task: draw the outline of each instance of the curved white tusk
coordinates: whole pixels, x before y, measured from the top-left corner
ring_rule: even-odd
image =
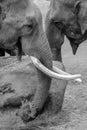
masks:
[[[70,80],[75,79],[81,77],[81,75],[80,74],[74,75],[65,75],[59,74],[50,70],[43,65],[41,63],[38,59],[32,56],[30,56],[31,59],[36,68],[37,68],[47,75],[53,78],[66,80]]]
[[[54,71],[60,74],[67,75],[72,75],[68,73],[54,66],[53,67],[53,71]],[[81,83],[82,82],[81,78],[77,78],[77,79],[74,80],[78,82]]]

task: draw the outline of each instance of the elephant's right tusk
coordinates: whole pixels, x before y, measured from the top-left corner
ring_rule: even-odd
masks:
[[[74,75],[69,75],[59,74],[50,70],[47,68],[42,64],[41,63],[38,59],[32,56],[30,56],[31,59],[36,68],[37,68],[47,75],[53,78],[65,80],[70,80],[79,78],[82,76],[80,74]]]
[[[67,75],[72,75],[68,73],[54,66],[53,67],[53,71],[54,71],[60,74]],[[74,80],[81,83],[82,82],[81,78],[77,78],[77,79]]]

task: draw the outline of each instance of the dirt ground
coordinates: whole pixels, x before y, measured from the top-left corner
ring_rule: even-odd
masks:
[[[73,74],[78,73],[82,74],[82,83],[77,83],[74,81],[70,81],[66,89],[63,105],[61,111],[57,113],[58,106],[57,102],[58,98],[58,81],[53,79],[53,80],[50,92],[52,95],[52,100],[55,100],[54,104],[49,104],[42,114],[38,116],[35,120],[28,123],[27,124],[23,123],[19,116],[15,116],[17,115],[15,114],[17,110],[21,110],[18,108],[11,108],[1,109],[0,112],[0,130],[87,130],[87,45],[86,41],[80,45],[80,46],[75,57],[72,53],[72,52],[71,48],[67,39],[65,37],[65,42],[62,48],[63,62],[65,66],[67,71]],[[8,57],[10,58],[0,58],[0,71],[2,68],[2,71],[6,69],[5,66],[7,66],[15,70],[14,72],[15,73],[7,73],[3,75],[2,76],[2,72],[0,72],[0,88],[4,87],[9,88],[13,84],[8,84],[8,82],[10,82],[14,84],[12,90],[11,89],[7,90],[2,95],[2,91],[0,91],[0,108],[3,104],[3,101],[5,101],[7,97],[16,96],[20,96],[24,95],[23,99],[25,97],[29,98],[28,96],[31,91],[34,93],[35,89],[34,89],[37,83],[37,78],[36,73],[34,69],[34,65],[33,67],[30,61],[30,65],[16,71],[15,66],[20,67],[16,65],[17,63],[16,58],[12,58]],[[35,0],[37,4],[41,10],[44,17],[47,10],[49,4],[50,3],[45,1]],[[23,58],[27,63],[26,58],[25,59]],[[4,86],[4,81],[5,83],[6,86]],[[9,92],[11,93],[9,95],[8,91]],[[32,84],[32,87],[28,87],[31,86]],[[29,81],[29,82],[26,81],[30,80]],[[31,88],[33,89],[28,89]]]

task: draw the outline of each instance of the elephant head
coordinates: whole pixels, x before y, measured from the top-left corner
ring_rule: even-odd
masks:
[[[58,58],[61,57],[60,55],[61,51],[61,47],[64,42],[64,36],[67,35],[65,36],[69,39],[71,47],[72,47],[73,54],[76,54],[76,52],[80,44],[85,40],[86,40],[87,34],[86,30],[87,24],[86,19],[87,21],[87,0],[55,0],[51,0],[50,5],[50,7],[47,15],[46,22],[46,31],[48,39],[49,42],[53,52],[53,56],[55,60],[58,59],[60,60],[61,58]]]
[[[25,122],[26,121],[30,120],[36,117],[37,113],[37,112],[41,111],[42,108],[45,103],[48,96],[49,91],[51,83],[51,78],[55,76],[54,75],[58,78],[60,77],[61,79],[65,78],[60,75],[58,77],[58,74],[54,72],[52,74],[52,56],[50,47],[45,34],[43,30],[42,20],[42,16],[39,9],[37,7],[32,1],[33,0],[7,0],[9,1],[3,0],[0,4],[2,11],[1,20],[0,23],[0,46],[3,48],[12,49],[16,48],[17,44],[15,43],[18,43],[20,50],[22,47],[23,52],[28,55],[31,56],[33,56],[39,59],[41,63],[45,66],[44,69],[47,67],[46,73],[50,68],[50,75],[47,73],[44,74],[44,70],[37,68],[37,73],[38,77],[39,85],[37,88],[33,101],[29,104],[28,105],[28,113],[26,113],[26,112],[22,114],[22,118]],[[67,80],[71,76],[69,75],[70,76],[65,76]],[[3,16],[4,14],[4,17],[2,17]],[[19,44],[20,42],[20,46]],[[42,68],[44,67],[40,67]],[[30,111],[29,109],[30,107]]]

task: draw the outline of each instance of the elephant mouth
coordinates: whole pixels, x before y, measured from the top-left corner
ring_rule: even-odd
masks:
[[[82,39],[82,35],[81,34],[77,34],[73,32],[68,33],[70,32],[66,32],[65,34],[66,36],[76,40],[78,40]]]
[[[82,39],[82,35],[83,36],[80,29],[72,29],[74,28],[69,29],[68,26],[65,30],[65,34],[66,36],[71,38],[74,39],[79,39],[77,40]]]
[[[6,43],[0,42],[0,47],[4,49],[8,49],[11,50],[15,48],[16,46],[16,42],[8,43],[9,42]]]
[[[36,68],[37,68],[44,73],[50,77],[57,79],[65,80],[69,81],[67,80],[74,80],[78,82],[82,82],[81,79],[81,75],[79,74],[72,75],[63,71],[60,69],[54,66],[53,67],[53,71],[48,69],[49,68],[47,68],[36,58],[32,56],[30,56],[31,59]]]

